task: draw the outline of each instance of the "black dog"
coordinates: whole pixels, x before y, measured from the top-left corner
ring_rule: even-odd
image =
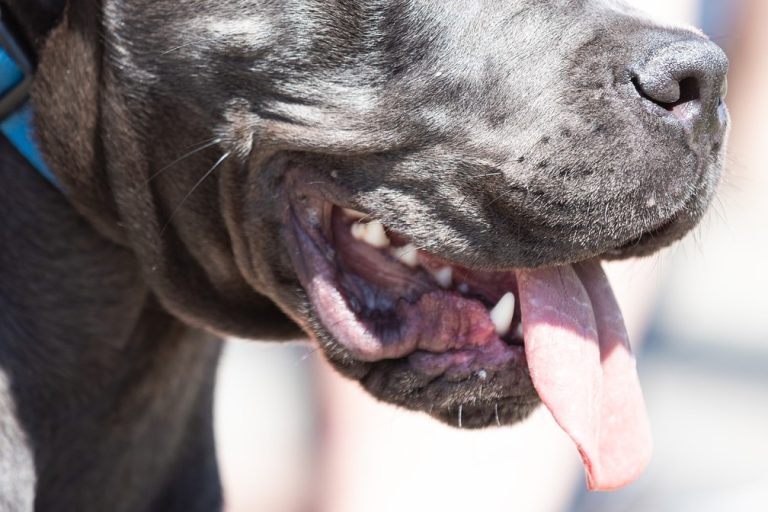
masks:
[[[629,371],[611,378],[611,352],[629,366],[620,323],[595,259],[645,255],[685,235],[706,209],[721,172],[726,115],[722,100],[726,61],[721,51],[693,31],[661,27],[620,6],[597,0],[335,0],[13,0],[5,3],[40,60],[33,93],[38,141],[64,192],[51,187],[6,140],[1,140],[0,378],[0,508],[8,510],[129,511],[216,510],[221,503],[211,426],[212,392],[221,334],[278,340],[312,334],[338,370],[359,381],[375,396],[465,427],[510,424],[526,416],[542,398],[580,446],[590,467],[593,487],[610,488],[633,475],[633,467],[611,482],[603,437],[576,432],[601,425],[597,419],[570,418],[558,402],[571,399],[555,389],[557,369],[573,364],[560,351],[574,347],[573,336],[588,342],[589,355],[574,354],[574,387],[582,390],[590,378],[627,387],[582,393],[600,397],[596,414],[605,416],[605,404],[632,395],[633,408],[642,402]],[[624,427],[640,426],[631,442],[646,442],[638,408],[620,410]]]

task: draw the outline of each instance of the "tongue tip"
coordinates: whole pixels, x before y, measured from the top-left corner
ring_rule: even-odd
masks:
[[[603,463],[599,460],[595,462],[591,460],[582,452],[582,456],[586,473],[588,491],[615,491],[634,483],[639,479],[649,465],[652,455],[652,439],[648,423],[638,426],[633,437],[633,446],[618,453],[615,449],[609,455],[608,462]]]
[[[619,490],[634,482],[635,479],[631,479],[631,480],[618,482],[614,481],[596,482],[588,477],[587,480],[587,487],[589,492],[611,492]]]
[[[587,487],[590,492],[609,492],[619,490],[627,486],[636,482],[640,477],[646,468],[648,461],[641,463],[629,473],[618,475],[598,476],[587,471]]]

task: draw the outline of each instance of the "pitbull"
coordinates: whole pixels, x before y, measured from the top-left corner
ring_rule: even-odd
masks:
[[[222,335],[281,341],[311,335],[337,370],[360,383],[374,396],[467,429],[516,423],[543,401],[583,454],[592,489],[614,489],[635,477],[646,461],[651,444],[625,330],[598,261],[646,255],[684,236],[705,213],[721,174],[728,117],[723,100],[727,60],[717,47],[694,30],[659,25],[620,3],[603,0],[68,0],[6,0],[1,9],[38,57],[32,94],[37,142],[55,178],[53,186],[5,139],[0,140],[0,243],[0,509],[12,511],[212,511],[222,506],[210,415]]]

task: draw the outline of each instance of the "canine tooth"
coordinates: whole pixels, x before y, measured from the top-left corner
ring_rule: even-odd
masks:
[[[384,227],[379,221],[374,221],[367,223],[362,223],[358,222],[351,225],[351,235],[357,240],[363,241],[372,246],[378,248],[384,248],[390,246],[390,241],[386,234]]]
[[[515,297],[513,293],[507,292],[490,312],[490,317],[494,325],[497,335],[502,336],[506,335],[510,329],[514,314],[515,302]]]
[[[401,247],[393,247],[392,252],[393,256],[405,265],[411,268],[416,268],[419,264],[418,250],[416,246],[410,243]]]
[[[433,277],[441,287],[446,289],[452,287],[453,277],[453,270],[451,266],[447,266],[439,269],[433,273]]]
[[[345,215],[346,216],[350,218],[355,220],[359,220],[368,216],[364,213],[353,209],[345,208],[341,209]]]
[[[523,331],[523,327],[522,323],[518,323],[515,329],[514,336],[517,339],[523,339],[524,337]]]

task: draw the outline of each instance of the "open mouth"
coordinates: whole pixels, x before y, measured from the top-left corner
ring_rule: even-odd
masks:
[[[584,461],[590,489],[615,489],[635,480],[649,460],[651,441],[642,395],[621,314],[599,262],[592,260],[556,267],[491,271],[468,268],[418,248],[418,243],[393,230],[366,213],[344,208],[317,191],[296,192],[302,187],[294,185],[286,224],[293,265],[310,300],[314,315],[338,345],[357,361],[372,363],[397,360],[406,363],[415,374],[456,383],[511,372],[524,375],[555,419],[574,441]]]
[[[333,255],[317,267],[331,274],[324,281],[308,284],[319,289],[313,301],[318,308],[324,324],[356,359],[367,362],[407,358],[415,370],[429,376],[445,375],[452,379],[468,378],[477,372],[501,370],[511,365],[524,364],[523,331],[520,306],[517,302],[517,282],[515,273],[470,270],[419,249],[400,235],[362,213],[325,202],[322,206],[322,229],[307,241],[321,254],[332,251]]]

